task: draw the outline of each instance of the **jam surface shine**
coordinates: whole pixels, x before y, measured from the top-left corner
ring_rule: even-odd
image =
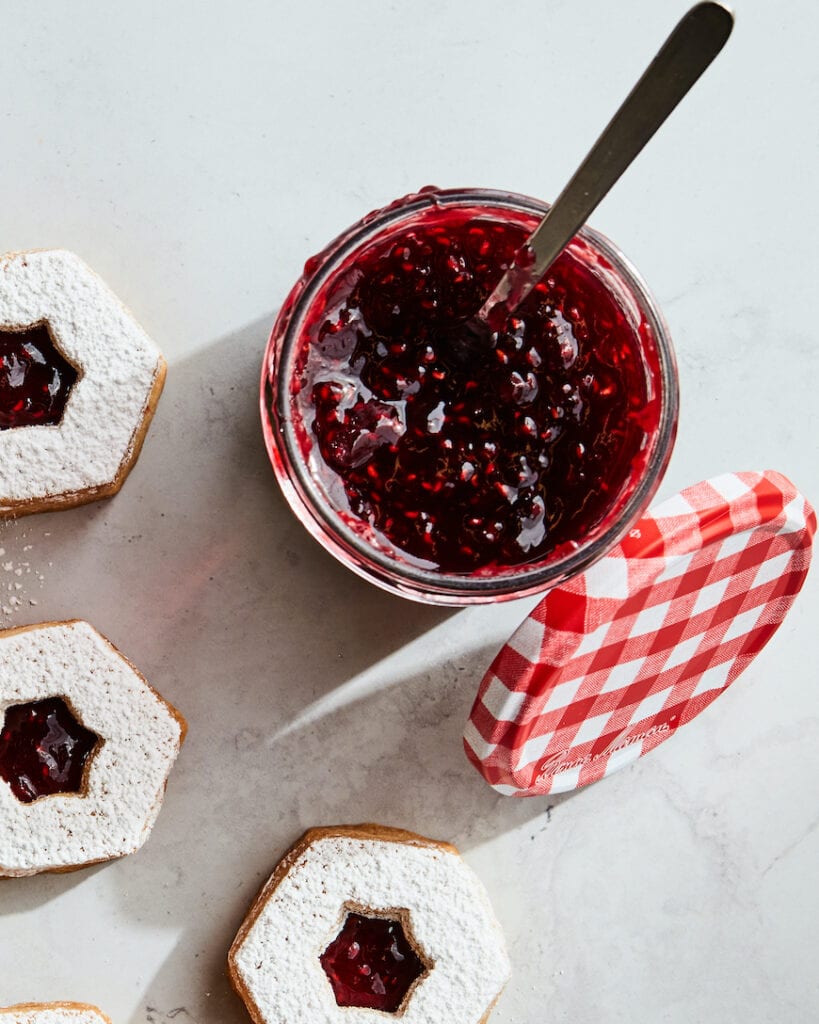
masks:
[[[77,371],[58,350],[46,325],[41,323],[21,330],[0,329],[0,430],[26,426],[58,424],[62,418],[69,394],[78,377]]]
[[[434,208],[406,225],[400,225],[352,256],[329,278],[304,325],[292,394],[306,436],[311,466],[341,513],[367,526],[410,562],[444,572],[459,573],[528,564],[577,543],[602,522],[621,494],[659,418],[659,402],[650,394],[639,330],[603,282],[570,248],[517,311],[493,320],[493,332],[478,349],[463,337],[463,326],[479,309],[535,225],[511,221],[492,211]]]
[[[30,803],[41,797],[57,794],[79,793],[82,789],[85,767],[98,742],[97,735],[80,724],[64,700],[60,698],[50,698],[45,700],[10,706],[6,710],[0,734],[0,778],[9,784],[15,797],[23,803]]]
[[[424,972],[425,967],[408,941],[400,922],[381,918],[370,918],[350,911],[347,916],[341,931],[320,957],[320,961],[333,989],[337,1006],[366,1007],[391,1013],[400,1009],[411,987]]]

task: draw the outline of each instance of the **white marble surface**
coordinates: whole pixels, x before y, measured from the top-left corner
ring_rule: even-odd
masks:
[[[509,938],[515,974],[493,1018],[499,1024],[810,1022],[819,1019],[819,725],[815,680],[819,572],[814,572],[783,629],[744,677],[695,724],[638,765],[570,799],[515,801],[495,797],[461,755],[460,732],[481,672],[525,607],[445,613],[387,597],[338,566],[315,545],[283,505],[264,455],[256,413],[256,378],[267,329],[304,259],[365,211],[423,184],[487,184],[551,198],[684,7],[666,0],[572,0],[357,2],[258,0],[123,4],[6,1],[2,6],[3,100],[0,110],[0,249],[67,245],[101,272],[170,357],[167,389],[140,462],[122,493],[109,503],[0,526],[0,545],[23,574],[0,572],[20,601],[3,625],[82,615],[108,634],[187,715],[192,727],[153,837],[138,856],[78,874],[0,884],[0,1001],[76,999],[97,1003],[119,1024],[240,1024],[248,1018],[223,976],[227,947],[257,887],[289,843],[311,824],[374,819],[454,840],[484,879]],[[593,218],[639,265],[667,313],[679,354],[683,403],[679,439],[662,495],[719,471],[774,466],[819,499],[819,346],[816,341],[817,7],[809,0],[738,0],[738,25],[724,55]]]

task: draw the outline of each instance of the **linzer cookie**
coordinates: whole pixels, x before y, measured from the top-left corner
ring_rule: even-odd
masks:
[[[164,383],[166,364],[158,349],[106,285],[74,254],[61,250],[15,253],[0,257],[0,517],[19,515],[78,505],[117,493],[136,460]]]
[[[393,1014],[409,1024],[476,1024],[486,1021],[508,978],[510,968],[502,934],[483,887],[452,846],[397,829],[370,824],[310,829],[282,860],[259,895],[230,949],[228,974],[256,1024],[364,1024]]]
[[[92,1005],[70,1002],[38,1004],[20,1004],[0,1009],[0,1024],[111,1024],[110,1019]]]
[[[51,623],[0,632],[0,877],[26,876],[45,871],[65,871],[135,852],[146,841],[159,811],[170,771],[184,739],[186,724],[181,715],[147,684],[139,672],[105,639],[84,621]]]

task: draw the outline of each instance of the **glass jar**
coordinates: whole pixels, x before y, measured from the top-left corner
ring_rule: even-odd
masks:
[[[309,423],[305,422],[303,398],[296,400],[301,388],[308,328],[332,312],[326,307],[331,288],[337,304],[339,279],[356,267],[357,258],[385,240],[397,239],[431,216],[446,224],[446,217],[483,216],[511,223],[530,233],[548,210],[548,203],[516,194],[482,189],[446,190],[425,189],[364,217],[306,264],[304,274],[292,289],[273,327],[264,359],[261,386],[261,410],[265,443],[280,486],[295,515],[326,550],[361,576],[391,592],[430,604],[465,605],[502,601],[535,594],[567,580],[604,555],[624,537],[646,509],[667,468],[676,432],[678,405],[678,377],[671,341],[664,319],[638,272],[610,240],[585,227],[569,246],[570,255],[591,273],[614,301],[631,329],[642,375],[643,401],[655,411],[638,448],[598,520],[541,557],[516,564],[491,563],[469,571],[446,571],[402,551],[369,522],[352,514],[345,498],[343,483],[326,473]]]

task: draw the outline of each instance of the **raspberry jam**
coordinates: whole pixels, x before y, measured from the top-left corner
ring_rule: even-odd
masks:
[[[400,596],[445,606],[493,603],[534,595],[569,579],[609,552],[635,525],[658,488],[672,451],[677,424],[678,384],[673,349],[663,317],[636,270],[612,242],[584,226],[542,283],[518,307],[495,290],[512,260],[517,271],[510,294],[519,297],[531,282],[532,258],[519,248],[550,208],[538,199],[489,189],[424,189],[363,217],[307,263],[276,318],[264,358],[260,395],[264,440],[283,495],[300,521],[326,551],[364,578]],[[489,323],[476,330],[476,317],[487,303]]]
[[[21,330],[0,329],[0,430],[35,425],[57,425],[62,418],[69,394],[78,377],[77,371],[59,352],[45,323],[41,323]]]
[[[566,250],[517,311],[501,315],[479,349],[463,330],[510,264],[539,218],[474,207],[432,206],[351,254],[328,278],[303,322],[291,388],[296,427],[308,464],[339,513],[358,532],[370,531],[378,546],[419,567],[449,574],[466,574],[527,565],[571,551],[615,516],[645,468],[649,437],[657,431],[661,413],[655,379],[660,373],[655,349],[643,343],[644,324],[623,305],[606,279],[606,260],[579,241]]]
[[[351,912],[347,916],[341,931],[320,957],[321,964],[331,984],[338,1006],[365,1007],[392,1013],[400,1009],[411,987],[425,971],[424,965],[409,943],[400,922],[379,918],[370,918]]]
[[[64,700],[60,698],[50,699],[7,707],[0,735],[0,778],[9,784],[15,797],[23,803],[30,803],[43,796],[78,793],[82,790],[85,766],[98,743],[98,736],[80,724]]]

